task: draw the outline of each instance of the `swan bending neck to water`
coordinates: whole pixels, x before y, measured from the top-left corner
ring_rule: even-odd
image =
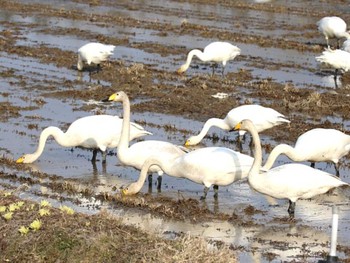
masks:
[[[259,135],[251,120],[244,120],[235,126],[235,130],[246,130],[252,134],[255,152],[254,161],[248,176],[248,182],[252,188],[261,193],[278,199],[289,199],[290,206],[289,204],[288,212],[291,218],[294,218],[295,204],[298,199],[307,199],[326,192],[333,188],[347,184],[331,174],[325,172],[302,164],[287,164],[276,167],[265,172],[261,171],[260,170],[262,162],[262,153]]]
[[[349,153],[350,149],[350,136],[338,130],[334,129],[315,128],[310,130],[299,136],[295,144],[294,148],[286,144],[281,144],[276,146],[269,155],[267,160],[262,170],[269,170],[273,165],[280,154],[284,154],[292,160],[297,162],[304,161],[311,161],[311,167],[314,167],[316,162],[330,161],[334,163],[336,171],[336,175],[340,177],[339,166],[339,159]]]
[[[107,148],[112,148],[117,147],[120,137],[122,121],[118,116],[106,115],[94,115],[80,118],[73,122],[69,127],[65,133],[57,127],[51,126],[44,129],[41,133],[37,150],[31,154],[26,154],[17,159],[16,163],[32,163],[40,157],[45,147],[48,137],[53,136],[55,140],[60,146],[67,147],[75,147],[79,146],[84,148],[93,149],[93,155],[92,162],[96,161],[97,150],[101,150],[103,157],[103,163],[106,163],[106,152]],[[141,126],[135,123],[131,123],[131,133],[130,140],[152,134],[147,131]]]
[[[317,24],[319,32],[323,34],[325,38],[327,43],[327,47],[329,48],[329,39],[337,38],[337,48],[339,48],[339,40],[340,38],[344,38],[348,39],[350,38],[350,34],[345,30],[347,30],[347,26],[345,21],[341,18],[339,17],[334,16],[330,17],[325,17],[318,21]]]
[[[194,56],[198,57],[201,61],[205,62],[209,62],[222,63],[223,67],[222,68],[222,75],[224,75],[224,71],[227,61],[232,60],[237,56],[240,55],[241,50],[237,47],[227,42],[213,42],[206,46],[203,51],[198,49],[194,49],[189,52],[187,56],[186,63],[181,66],[177,71],[180,74],[186,71],[189,67]],[[214,64],[213,66],[213,76],[214,74]]]
[[[128,138],[130,131],[130,102],[128,96],[122,91],[113,94],[109,97],[108,101],[122,102],[123,106],[123,118],[121,134],[120,140],[118,145],[117,152],[118,158],[123,165],[131,166],[139,170],[141,170],[143,163],[151,156],[156,156],[165,160],[169,160],[175,157],[185,154],[185,151],[180,147],[171,143],[163,141],[151,140],[143,141],[135,143],[129,147],[129,142]],[[148,172],[150,173],[149,182],[151,185],[152,173],[157,172],[159,176],[157,188],[160,189],[161,185],[163,171],[158,165],[154,165],[150,167]]]
[[[258,133],[283,123],[291,123],[284,115],[273,109],[259,105],[242,105],[232,109],[228,112],[224,119],[215,118],[211,118],[206,121],[201,131],[198,135],[192,136],[187,140],[185,144],[186,146],[195,145],[199,143],[204,137],[207,133],[211,127],[217,127],[227,131],[229,131],[233,129],[237,123],[244,119],[250,119],[258,130]],[[239,133],[240,137],[239,138],[243,137],[246,131],[240,130]]]
[[[254,159],[250,156],[236,152],[230,149],[222,147],[207,147],[192,151],[178,157],[171,159],[166,159],[152,156],[144,162],[140,174],[138,181],[130,185],[121,192],[125,195],[129,195],[138,193],[143,185],[149,168],[153,165],[158,165],[167,175],[179,178],[184,178],[205,186],[204,190],[204,194],[201,198],[203,201],[206,197],[209,189],[213,184],[215,193],[213,198],[217,198],[218,194],[218,186],[226,186],[231,184],[240,179],[246,178]]]

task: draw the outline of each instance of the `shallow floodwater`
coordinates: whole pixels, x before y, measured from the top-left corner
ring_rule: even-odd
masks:
[[[202,205],[215,213],[238,214],[255,223],[248,226],[237,225],[233,222],[215,221],[197,223],[163,218],[138,209],[121,209],[110,204],[77,196],[82,205],[69,204],[80,211],[87,213],[95,213],[103,206],[125,222],[170,238],[179,233],[188,233],[229,244],[239,249],[238,254],[241,262],[313,262],[319,260],[309,255],[318,251],[328,252],[330,237],[333,204],[339,207],[339,221],[338,244],[349,249],[350,243],[350,189],[342,188],[309,200],[298,200],[296,208],[296,222],[290,223],[278,219],[287,217],[287,200],[275,200],[261,195],[252,190],[245,180],[226,187],[220,187],[218,200],[214,200],[212,188]],[[57,126],[64,130],[77,118],[100,112],[122,116],[121,105],[91,100],[87,101],[71,98],[62,99],[45,96],[45,91],[65,91],[62,82],[80,80],[80,84],[74,87],[80,90],[90,90],[98,86],[111,87],[110,82],[89,80],[88,73],[79,74],[71,68],[58,67],[52,64],[43,62],[30,56],[18,56],[9,52],[0,52],[0,72],[10,72],[14,76],[1,79],[0,92],[0,103],[9,102],[12,106],[21,108],[19,116],[10,116],[0,125],[0,155],[14,160],[24,153],[31,153],[36,149],[40,132],[47,126]],[[175,36],[171,34],[162,34],[152,29],[97,24],[67,18],[24,16],[0,9],[0,30],[10,30],[6,22],[16,23],[23,37],[18,39],[15,45],[28,47],[42,45],[74,52],[88,40],[72,34],[60,35],[49,33],[50,26],[65,30],[75,28],[106,36],[117,33],[128,38],[128,44],[118,46],[111,60],[123,60],[127,64],[140,63],[149,65],[153,68],[172,72],[185,61],[185,55],[156,53],[138,49],[137,44],[147,42],[168,46],[172,45],[181,46],[188,50],[203,46],[215,40],[201,36]],[[107,13],[143,20],[180,25],[184,20],[203,26],[241,33],[248,31],[252,35],[270,37],[287,37],[298,34],[297,39],[301,42],[324,43],[322,36],[310,39],[296,31],[318,20],[314,17],[302,17],[297,14],[276,14],[272,16],[268,11],[250,10],[242,12],[217,5],[214,9],[212,5],[170,2],[165,9],[163,1],[133,2],[133,6],[127,1],[118,1],[115,7],[99,6],[93,9],[88,5],[55,0],[60,8],[73,8],[84,12]],[[242,68],[250,72],[255,80],[270,78],[278,82],[316,90],[320,92],[331,92],[335,87],[332,71],[321,71],[314,58],[319,53],[271,47],[263,48],[257,45],[237,42],[242,51],[242,55],[227,65],[225,72],[235,72]],[[96,165],[91,165],[92,152],[78,148],[63,148],[50,138],[42,155],[35,163],[26,166],[40,172],[89,184],[95,193],[113,191],[138,179],[139,172],[118,162],[115,149],[110,149],[106,166],[102,166],[100,154]],[[154,135],[142,138],[162,140],[182,145],[188,136],[199,132],[204,122],[177,116],[150,112],[132,113],[132,121],[140,123]],[[170,197],[176,200],[192,198],[197,200],[202,194],[204,187],[187,180],[174,178],[164,175],[162,190],[149,189],[147,182],[141,192],[161,197]],[[238,135],[212,128],[208,134],[220,138],[216,143],[211,137],[204,138],[200,147],[215,145],[239,150],[234,142]],[[42,193],[54,192],[38,183],[30,186],[21,196],[40,200]],[[349,160],[346,156],[341,163],[341,179],[350,183]],[[325,115],[327,120],[346,129],[350,127],[349,120]],[[190,67],[188,75],[208,74],[207,65],[198,62],[199,67]],[[271,136],[261,134],[262,144],[274,146],[280,143]],[[279,5],[302,7],[307,1],[280,1]],[[19,186],[19,182],[0,177],[0,188],[10,185]],[[29,176],[24,172],[2,166],[3,173],[16,173],[20,177]],[[334,173],[334,165],[318,162],[317,168]],[[248,137],[243,146],[243,152],[252,155]],[[248,215],[243,211],[251,205],[259,212]],[[281,156],[275,165],[289,162],[288,158]],[[80,108],[87,105],[94,105],[94,111],[85,111]],[[272,30],[261,26],[261,21],[271,23]],[[146,98],[137,98],[131,102],[137,104]],[[221,17],[220,23],[207,17]],[[275,25],[290,23],[289,27],[279,27]],[[314,3],[322,10],[326,4]],[[341,10],[341,5],[334,5],[333,10]],[[349,258],[340,251],[339,258]],[[186,10],[187,15],[182,16],[182,10]],[[38,4],[48,1],[33,1]],[[294,144],[288,139],[285,143]],[[52,203],[61,204],[57,200]],[[269,256],[274,255],[272,261]]]

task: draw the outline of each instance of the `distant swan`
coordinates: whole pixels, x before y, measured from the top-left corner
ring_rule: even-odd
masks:
[[[224,119],[214,118],[208,119],[205,123],[201,131],[198,135],[190,137],[185,144],[187,146],[193,145],[197,145],[204,137],[206,135],[210,128],[214,126],[224,130],[229,131],[233,129],[237,123],[244,119],[248,119],[252,120],[256,127],[259,133],[265,130],[284,123],[291,123],[284,115],[271,108],[264,107],[260,105],[243,105],[230,110]],[[241,131],[239,133],[241,137],[247,132]]]
[[[345,30],[347,30],[347,26],[345,21],[341,18],[339,17],[333,16],[331,17],[325,17],[318,21],[317,24],[319,32],[321,32],[324,36],[326,40],[328,48],[330,47],[329,44],[329,39],[337,38],[337,48],[339,48],[339,40],[340,38],[344,38],[348,39],[350,38],[350,34]]]
[[[279,155],[284,154],[294,161],[308,161],[312,162],[312,168],[316,162],[332,161],[335,165],[336,171],[336,175],[339,176],[339,159],[348,154],[350,150],[350,136],[338,130],[332,129],[315,128],[306,132],[299,137],[296,142],[294,148],[285,144],[281,144],[275,147],[269,155],[267,160],[262,169],[265,170],[269,170]]]
[[[240,55],[241,50],[237,47],[227,42],[212,42],[204,48],[203,52],[198,49],[193,49],[188,53],[186,63],[181,66],[177,71],[178,73],[182,73],[186,71],[189,67],[191,63],[193,56],[198,57],[201,61],[205,62],[209,62],[222,63],[223,67],[222,68],[222,75],[224,75],[224,71],[227,61],[232,60],[237,56]],[[213,70],[212,74],[214,74],[214,65]]]
[[[115,46],[113,45],[107,45],[99,43],[88,43],[78,49],[78,58],[77,67],[80,72],[83,68],[85,62],[89,65],[92,63],[97,65],[99,66],[101,62],[105,61],[112,55],[115,48]]]
[[[135,143],[129,147],[129,142],[128,138],[130,127],[130,102],[128,96],[122,91],[113,94],[109,97],[109,101],[122,102],[123,104],[123,124],[121,134],[121,138],[117,150],[117,154],[118,158],[122,164],[133,167],[139,170],[141,170],[143,163],[151,156],[155,156],[159,158],[162,158],[167,161],[179,156],[185,154],[181,147],[165,141],[148,140]],[[150,168],[149,172],[152,173],[157,172],[159,176],[158,179],[158,189],[160,189],[161,185],[163,170],[158,166],[155,165]]]
[[[122,121],[118,116],[106,115],[94,115],[92,116],[83,117],[78,119],[71,124],[66,132],[64,132],[57,127],[51,126],[43,130],[40,136],[38,148],[33,154],[26,154],[17,159],[16,163],[32,163],[39,158],[43,151],[48,137],[52,135],[58,144],[64,147],[74,147],[78,146],[91,149],[94,149],[93,154],[92,162],[96,161],[97,148],[103,152],[103,162],[106,162],[106,148],[114,148],[118,145],[121,133]],[[150,135],[151,133],[143,129],[140,125],[134,123],[130,123],[131,131],[129,139],[132,140],[141,136]]]
[[[259,135],[253,123],[249,120],[244,120],[235,126],[235,130],[246,130],[252,134],[255,152],[254,162],[248,176],[248,182],[252,188],[261,193],[278,199],[289,199],[290,206],[289,204],[288,212],[291,218],[294,218],[295,204],[298,199],[306,199],[311,198],[317,195],[325,193],[331,189],[340,186],[349,185],[338,178],[330,174],[320,170],[312,168],[306,165],[293,163],[294,164],[287,164],[276,167],[265,172],[260,171],[262,160],[262,153]]]
[[[250,156],[236,152],[230,149],[222,147],[208,147],[204,148],[198,149],[172,159],[166,160],[152,156],[144,162],[138,181],[131,184],[126,188],[122,190],[122,193],[126,195],[130,195],[138,193],[141,189],[144,183],[149,167],[156,165],[160,167],[167,175],[180,178],[185,178],[199,184],[205,185],[204,194],[201,198],[202,200],[206,198],[209,189],[213,184],[215,193],[214,196],[216,198],[218,194],[218,186],[226,186],[231,184],[236,181],[247,177],[249,170],[253,163],[253,158]]]

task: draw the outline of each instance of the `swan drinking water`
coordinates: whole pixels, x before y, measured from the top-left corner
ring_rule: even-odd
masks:
[[[348,39],[350,38],[350,34],[345,30],[347,30],[347,26],[345,21],[341,18],[339,17],[333,16],[331,17],[325,17],[318,21],[317,24],[319,32],[321,32],[324,36],[326,40],[328,48],[330,47],[329,44],[329,39],[337,38],[337,48],[339,48],[339,40],[340,38],[344,38]]]
[[[323,171],[301,164],[285,164],[274,168],[264,172],[260,170],[262,161],[262,150],[259,135],[253,123],[249,120],[244,120],[235,126],[234,130],[244,130],[250,132],[253,138],[254,148],[255,149],[254,162],[249,172],[248,179],[250,186],[258,192],[279,199],[289,199],[289,205],[288,212],[291,218],[294,218],[295,204],[298,199],[306,199],[311,198],[317,195],[325,193],[331,189],[340,186],[349,184],[342,181],[337,177]]]
[[[233,129],[237,123],[244,119],[250,119],[254,124],[258,130],[260,132],[273,127],[279,125],[283,123],[290,123],[284,115],[271,108],[264,107],[259,105],[243,105],[230,110],[224,119],[214,118],[208,119],[205,123],[201,131],[198,135],[190,137],[185,144],[187,146],[193,145],[197,145],[204,137],[206,135],[210,128],[214,126],[224,130],[229,131]],[[243,131],[239,131],[240,137],[241,137],[247,132]]]
[[[119,142],[121,133],[122,121],[118,116],[104,115],[94,115],[92,116],[88,116],[78,119],[71,124],[66,132],[64,132],[57,127],[51,126],[44,129],[41,133],[37,150],[31,154],[26,154],[17,159],[16,163],[32,163],[39,158],[43,151],[48,137],[52,135],[58,144],[64,147],[74,147],[78,146],[91,149],[94,149],[93,154],[92,162],[96,161],[97,148],[102,151],[104,163],[106,160],[106,148],[116,148]],[[131,122],[130,127],[131,130],[129,139],[132,140],[139,137],[152,134],[139,125]]]
[[[98,65],[98,67],[100,66],[101,62],[108,60],[108,58],[112,55],[115,48],[115,46],[113,45],[107,45],[99,43],[88,43],[78,49],[78,59],[77,66],[78,70],[82,70],[85,63],[89,65],[92,63]]]
[[[204,48],[204,51],[197,49],[192,50],[188,53],[186,63],[181,66],[177,71],[178,73],[182,73],[186,71],[189,67],[194,56],[198,57],[201,61],[206,62],[222,63],[223,66],[222,71],[222,75],[224,75],[224,71],[226,64],[229,60],[233,60],[236,56],[240,55],[241,50],[237,47],[227,42],[212,42]],[[214,63],[213,66],[213,70],[212,74],[214,75]]]
[[[336,175],[339,176],[339,159],[348,154],[350,150],[350,136],[340,131],[333,129],[316,128],[311,130],[310,130],[299,136],[295,144],[294,148],[286,144],[281,144],[276,146],[269,155],[267,160],[262,169],[265,170],[269,170],[279,155],[284,154],[294,161],[310,161],[313,168],[316,162],[332,161],[335,165],[336,171]]]
[[[117,151],[117,155],[120,162],[127,166],[131,166],[139,170],[141,170],[143,163],[151,156],[155,156],[166,161],[182,155],[186,153],[180,147],[168,142],[152,140],[143,141],[135,143],[129,147],[129,141],[128,139],[130,131],[130,102],[128,96],[122,91],[113,94],[109,97],[108,101],[123,102],[123,122],[120,141],[118,145]],[[149,172],[152,173],[157,172],[159,176],[158,179],[158,189],[160,189],[161,185],[163,171],[158,165],[154,165],[150,167]]]

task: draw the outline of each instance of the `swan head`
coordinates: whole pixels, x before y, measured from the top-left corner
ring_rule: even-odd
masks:
[[[177,71],[178,74],[181,74],[186,71],[188,67],[185,66],[187,65],[182,65]]]
[[[139,192],[139,188],[136,183],[134,183],[130,184],[130,185],[126,187],[121,189],[121,192],[122,196],[132,195],[137,193]]]
[[[186,140],[185,145],[186,147],[189,146],[197,145],[201,140],[197,137],[196,136],[192,136]]]
[[[244,130],[242,131],[247,131],[251,128],[253,124],[251,120],[247,119],[246,119],[244,120],[243,120],[237,124],[235,126],[233,130],[235,131],[240,130],[238,131]]]
[[[16,160],[16,163],[33,163],[37,158],[32,157],[32,155],[27,154],[22,156]]]
[[[108,101],[120,102],[124,100],[123,99],[127,96],[126,95],[123,91],[118,91],[120,92],[117,92],[111,95],[110,96],[108,99]]]

